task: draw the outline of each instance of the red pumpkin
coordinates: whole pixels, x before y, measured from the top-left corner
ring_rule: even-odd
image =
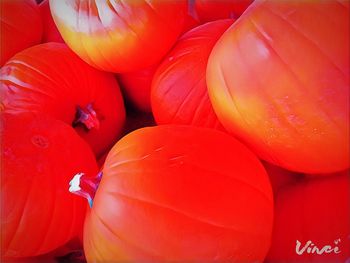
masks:
[[[0,47],[0,67],[4,65],[6,61],[18,52],[33,45],[40,43],[42,35],[42,22],[38,6],[34,0],[24,0],[20,1],[8,0],[0,0],[0,8],[1,12],[0,19]]]
[[[43,0],[45,1],[41,2],[39,6],[43,22],[43,36],[42,41],[43,43],[50,42],[57,42],[64,43],[64,42],[53,20],[51,13],[49,4],[49,0]]]
[[[214,48],[209,59],[207,71],[207,81],[210,97],[215,111],[224,127],[233,134],[239,137],[263,159],[290,170],[306,173],[332,173],[349,168],[349,117],[350,111],[349,96],[349,1],[259,1],[254,3],[238,21],[224,33]]]
[[[350,256],[350,181],[349,172],[345,172],[336,176],[324,177],[306,180],[297,184],[288,186],[280,191],[277,197],[275,211],[274,226],[272,244],[266,262],[345,262]],[[321,251],[326,246],[331,246],[326,248],[327,252]],[[317,255],[315,246],[320,250]],[[338,246],[338,252],[333,249]]]
[[[199,128],[188,126],[163,125],[154,127],[139,129],[127,135],[115,145],[108,155],[104,165],[102,179],[96,193],[91,210],[88,214],[84,229],[84,249],[88,262],[143,262],[147,261],[206,262],[214,260],[221,261],[250,262],[263,260],[269,247],[272,229],[273,205],[271,188],[265,170],[257,158],[242,144],[232,137],[216,130]]]
[[[63,38],[70,48],[84,60],[91,65],[101,70],[117,72],[128,72],[142,69],[157,63],[169,50],[183,30],[187,14],[187,1],[183,0],[175,1],[142,0],[128,1],[96,1],[76,0],[70,1],[50,0],[50,6],[53,17],[58,28]]]
[[[1,133],[2,137],[1,158],[1,232],[1,259],[5,260],[40,255],[55,249],[63,245],[73,238],[82,234],[86,203],[82,200],[70,194],[68,190],[69,182],[72,175],[81,172],[91,175],[97,173],[97,166],[94,155],[88,145],[75,133],[73,129],[63,122],[44,116],[36,114],[19,114],[13,115],[5,113],[1,115]]]
[[[211,51],[216,42],[222,34],[233,22],[233,20],[228,19],[208,23],[192,30],[182,36],[168,55],[166,56],[156,72],[152,82],[151,99],[152,109],[155,119],[158,124],[193,124],[191,125],[223,129],[217,118],[214,112],[208,96],[205,78],[206,72],[207,61]]]
[[[201,22],[206,22],[221,19],[229,18],[233,18],[237,19],[247,8],[254,0],[195,0],[195,9],[199,18]]]
[[[121,84],[121,86],[126,97],[134,106],[142,111],[147,112],[151,112],[151,106],[150,97],[152,80],[155,72],[159,64],[153,65],[144,69],[132,72],[123,73],[118,75],[118,78]]]
[[[0,71],[0,91],[3,99],[2,106],[4,111],[12,113],[31,112],[44,112],[75,127],[76,131],[87,141],[98,156],[111,147],[122,131],[125,115],[125,111],[122,98],[118,84],[112,74],[101,72],[88,65],[76,56],[65,44],[55,43],[46,43],[28,49],[19,53],[10,60]]]

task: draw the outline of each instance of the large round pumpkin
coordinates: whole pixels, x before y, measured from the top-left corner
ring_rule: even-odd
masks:
[[[2,111],[11,113],[32,112],[44,112],[75,127],[76,131],[88,142],[98,156],[112,146],[122,130],[125,117],[125,110],[120,90],[115,78],[112,74],[101,72],[88,65],[72,52],[65,44],[57,43],[47,43],[32,47],[17,54],[0,70],[0,91],[2,99]]]
[[[301,181],[297,184],[287,186],[279,192],[276,199],[274,225],[272,244],[267,258],[267,262],[345,262],[350,258],[350,177],[349,171],[340,174],[327,177],[308,179]]]
[[[91,175],[96,174],[98,170],[94,155],[90,148],[74,131],[71,127],[61,121],[37,114],[19,114],[13,115],[5,113],[1,115],[1,211],[0,215],[1,233],[1,259],[6,260],[34,256],[44,254],[60,247],[73,238],[82,235],[86,204],[82,199],[72,195],[68,192],[68,185],[72,175],[81,172]]]
[[[173,1],[144,0],[122,1],[113,0],[111,1],[101,1],[95,0],[91,1],[81,0],[66,1],[56,0],[50,0],[50,6],[53,17],[58,28],[63,38],[73,51],[89,64],[99,69],[116,72],[126,72],[141,69],[157,63],[167,52],[175,42],[178,36],[182,33],[187,15],[187,1],[183,0]]]
[[[272,193],[266,172],[257,158],[241,143],[227,134],[215,130],[186,126],[166,125],[140,129],[129,134],[119,141],[109,153],[104,165],[102,179],[95,196],[91,210],[87,216],[84,232],[84,248],[88,262],[143,262],[147,261],[206,262],[214,260],[220,261],[247,262],[263,261],[270,244],[272,227],[273,207]]]
[[[159,124],[188,124],[205,127],[223,129],[215,114],[208,96],[206,81],[206,69],[208,58],[213,47],[222,34],[234,21],[230,19],[226,19],[208,23],[195,28],[183,35],[172,49],[163,60],[153,77],[151,93],[151,99],[152,111],[156,121]]]
[[[43,27],[39,9],[35,1],[36,0],[0,0],[0,8],[1,12],[0,19],[0,67],[4,65],[6,61],[18,52],[33,45],[40,43],[42,37]]]
[[[246,11],[232,27],[225,32],[214,48],[208,62],[207,73],[207,83],[212,104],[221,122],[227,130],[244,140],[253,150],[266,160],[291,170],[308,173],[329,173],[343,170],[349,167],[349,112],[349,12],[349,3],[345,1],[257,1]]]

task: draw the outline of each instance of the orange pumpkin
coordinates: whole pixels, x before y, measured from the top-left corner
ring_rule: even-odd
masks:
[[[162,61],[155,74],[152,81],[151,98],[152,111],[156,121],[159,124],[189,124],[197,126],[223,129],[213,109],[209,98],[205,79],[206,75],[206,69],[208,58],[213,47],[222,34],[235,20],[230,19],[226,19],[207,23],[193,29],[182,36],[173,48]]]
[[[307,173],[329,173],[343,170],[349,168],[349,116],[350,112],[349,97],[349,1],[308,1],[257,1],[243,14],[237,22],[226,31],[217,43],[210,56],[207,69],[207,83],[211,100],[215,111],[224,127],[233,134],[239,137],[263,159],[287,169]]]
[[[84,248],[88,262],[112,262],[131,261],[136,262],[153,261],[175,261],[179,262],[194,261],[205,262],[213,260],[222,261],[250,262],[263,260],[269,247],[273,213],[272,191],[265,170],[257,158],[241,143],[227,134],[211,129],[198,128],[191,126],[164,125],[136,130],[123,138],[115,145],[108,155],[103,168],[103,176],[95,196],[91,210],[87,216],[84,232]]]
[[[138,70],[157,63],[168,51],[182,32],[187,18],[187,1],[183,0],[175,1],[142,0],[124,1],[101,1],[95,0],[91,1],[81,0],[66,1],[56,0],[50,0],[50,8],[55,22],[63,38],[70,48],[84,60],[91,65],[102,70],[116,72],[120,73]]]

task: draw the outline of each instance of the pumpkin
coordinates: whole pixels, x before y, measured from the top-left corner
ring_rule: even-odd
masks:
[[[156,121],[159,124],[188,124],[219,129],[223,129],[215,114],[208,96],[206,81],[205,82],[207,61],[211,51],[216,42],[222,34],[234,21],[230,19],[225,19],[207,23],[193,29],[182,36],[173,48],[164,59],[158,68],[153,78],[151,93],[151,99],[152,111]]]
[[[226,130],[238,137],[263,159],[286,169],[306,173],[331,173],[341,171],[349,167],[349,113],[349,1],[304,1],[257,1],[225,32],[214,47],[209,59],[207,70],[207,83],[210,97],[214,110]]]
[[[272,229],[273,207],[272,193],[266,172],[257,157],[237,140],[227,134],[211,129],[199,128],[191,126],[164,125],[139,129],[122,138],[109,152],[102,171],[102,178],[95,195],[91,191],[92,180],[87,174],[85,182],[81,176],[81,182],[90,187],[89,197],[94,197],[91,209],[88,213],[84,228],[84,249],[88,262],[117,262],[128,261],[139,262],[150,261],[205,262],[213,260],[243,262],[263,261],[269,247]]]
[[[91,1],[81,0],[66,1],[56,0],[50,0],[50,7],[53,18],[64,40],[73,51],[89,64],[101,70],[116,72],[120,73],[133,71],[142,69],[157,63],[168,51],[182,32],[187,18],[187,1],[183,0],[175,1],[142,0],[126,1],[101,1],[95,0]]]
[[[1,212],[0,216],[1,232],[1,259],[6,261],[12,259],[17,259],[45,254],[62,246],[68,242],[82,235],[86,207],[86,203],[69,193],[68,186],[72,174],[83,172],[89,175],[96,174],[98,170],[94,155],[90,148],[74,131],[70,126],[61,121],[39,114],[18,114],[14,115],[3,113],[1,117],[1,134],[2,138],[1,157]]]
[[[87,141],[98,157],[112,146],[122,131],[125,118],[125,109],[118,83],[112,74],[99,71],[88,65],[72,52],[64,43],[45,43],[25,50],[17,54],[2,67],[0,73],[0,93],[2,97],[2,111],[11,113],[34,112],[44,112],[57,119],[61,120],[74,127],[81,137]]]

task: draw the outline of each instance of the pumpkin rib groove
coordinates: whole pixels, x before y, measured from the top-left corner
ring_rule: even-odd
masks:
[[[245,126],[246,127],[242,129],[254,130],[255,132],[255,128],[251,127],[245,119],[243,114],[239,109],[236,100],[235,100],[231,90],[229,87],[222,64],[219,64],[220,69],[219,70],[219,74],[223,80],[224,83],[224,87],[231,100],[232,104],[236,110],[236,111],[240,117],[240,118]],[[245,63],[244,64],[247,71],[252,72],[251,68],[247,65],[246,60],[242,57],[242,53],[241,49],[238,44],[236,46],[240,55],[241,59],[241,61]],[[277,164],[281,163],[280,162],[279,158],[275,157],[275,155],[270,152],[265,151],[264,154],[267,154],[271,160],[272,160]],[[268,145],[267,139],[261,136],[262,135],[257,135],[259,141],[263,141],[265,145]],[[261,85],[255,78],[252,78],[260,87]],[[242,135],[242,132],[239,132],[240,136],[241,137],[245,138],[247,136]]]
[[[207,91],[205,88],[202,93],[203,93],[200,97],[201,97],[200,101],[197,105],[196,109],[193,115],[192,116],[191,124],[195,123],[196,117],[197,119],[200,113],[201,108],[202,108],[204,104],[205,106],[205,102],[208,102],[207,97]],[[210,117],[212,112],[209,112],[209,116],[207,115],[205,119],[206,124],[211,123]],[[204,127],[207,127],[207,125],[204,125]]]
[[[237,177],[231,176],[225,173],[224,173],[214,170],[206,168],[203,167],[197,164],[190,164],[193,166],[201,170],[204,170],[213,173],[218,174],[224,177],[227,177],[234,180],[235,181],[252,188],[253,189],[262,196],[264,197],[264,199],[268,201],[269,204],[272,200],[267,197],[259,188],[257,188],[253,185],[248,183],[243,180],[238,179]]]
[[[94,5],[94,9],[97,10],[97,18],[101,24],[102,24],[96,3],[95,1],[91,2],[90,0],[88,2],[88,10],[89,10],[86,21],[82,21],[85,22],[87,24],[88,28],[88,33],[91,34],[91,20],[90,22],[91,16],[91,10],[92,12],[91,4],[95,4]],[[96,52],[94,52],[99,54],[99,57],[102,61],[110,66],[110,64],[108,60],[103,56],[102,52],[103,51],[95,47],[95,42],[92,42],[91,45]],[[90,56],[88,56],[89,58],[93,63],[94,67],[95,67],[100,70],[103,70],[103,68],[97,65],[95,59]],[[102,26],[103,31],[111,38],[111,36],[104,26]],[[80,7],[78,15],[79,23],[81,22],[80,15]],[[88,50],[86,49],[84,44],[84,40],[81,40],[82,44],[83,42],[84,51]],[[83,0],[79,0],[79,6],[82,1]]]
[[[235,177],[229,175],[218,171],[208,169],[196,164],[191,163],[191,164],[188,165],[195,167],[200,170],[205,170],[203,171],[211,172],[215,174],[218,174],[222,176],[227,177],[235,181],[250,187],[254,189],[255,190],[269,202],[271,202],[271,200],[260,191],[260,189],[255,187],[255,186],[248,183]],[[130,164],[130,163],[139,161],[144,160],[150,156],[152,155],[150,154],[148,154],[144,156],[136,159],[137,158],[130,160],[130,159],[126,161],[121,163],[122,165],[126,164]],[[117,176],[121,176],[121,174],[131,174],[131,173],[120,171],[119,172],[115,172],[119,175]],[[119,166],[117,165],[112,165],[108,167],[111,168]],[[158,159],[160,158],[153,158],[153,161]]]
[[[120,234],[118,234],[110,228],[106,222],[100,217],[96,211],[94,211],[94,213],[104,227],[112,234],[117,238],[123,241],[129,245],[130,246],[146,254],[151,256],[152,257],[162,258],[161,256],[153,253],[142,248],[138,246],[133,242],[125,238],[120,236]],[[96,245],[95,247],[97,247]],[[109,195],[109,192],[108,193]]]
[[[45,59],[43,59],[40,57],[35,57],[25,54],[21,53],[21,57],[28,58],[28,61],[32,60],[36,62],[40,62],[41,65],[43,65],[48,68],[49,68],[51,72],[52,70],[55,72],[54,76],[59,78],[59,81],[64,83],[60,84],[57,84],[58,87],[66,86],[65,87],[66,90],[71,90],[67,88],[70,86],[66,81],[66,78],[61,77],[62,73],[55,70],[57,69],[49,63],[46,63]],[[42,75],[47,75],[40,71],[39,71]],[[55,80],[54,83],[57,83],[57,80]],[[49,86],[51,85],[46,85]],[[11,61],[10,62],[11,64]]]
[[[296,81],[297,85],[296,85],[299,89],[301,91],[305,93],[306,91],[309,95],[310,94],[309,89],[305,89],[301,88],[306,86],[305,85],[291,68],[282,58],[275,48],[271,45],[261,32],[259,28],[251,17],[249,20],[254,27],[256,28],[256,32],[260,35],[260,39],[262,39],[266,45],[268,45],[270,49],[276,56],[281,63],[281,64],[286,70],[292,78]],[[338,129],[334,129],[336,130],[341,130],[341,128],[338,123],[335,122],[330,116],[330,115],[322,105],[318,105],[319,108],[327,119],[327,123],[328,121],[331,123]],[[296,132],[298,133],[298,129],[285,117],[283,117],[284,122]],[[272,98],[267,94],[264,91],[264,94],[270,98],[270,102],[272,102],[278,112],[281,113],[280,108],[273,98]],[[285,115],[282,111],[283,114],[279,114],[281,117]]]
[[[175,208],[171,206],[162,204],[152,201],[134,197],[117,191],[108,191],[107,193],[113,196],[113,195],[117,195],[125,199],[133,200],[139,203],[144,204],[155,207],[165,210],[168,210],[174,213],[182,216],[191,220],[200,222],[200,223],[208,225],[215,228],[230,230],[234,232],[242,233],[246,234],[255,235],[254,233],[246,232],[247,231],[242,231],[232,226],[227,226],[213,222],[210,220],[206,220],[181,210]]]
[[[243,123],[245,127],[244,129],[252,130],[252,128],[245,119],[243,114],[239,109],[236,100],[235,100],[230,88],[229,87],[228,82],[225,75],[225,72],[221,63],[219,65],[219,75],[222,79],[224,83],[224,88],[229,96],[231,100],[232,104],[236,110],[235,110],[238,114],[240,117],[241,123]],[[241,49],[238,44],[236,46],[242,59],[240,60],[245,62],[244,63],[244,64],[247,70],[251,72],[251,68],[246,64],[245,59],[242,58],[242,53]],[[275,157],[272,153],[265,151],[269,158],[273,160],[276,164],[280,163],[279,159]],[[265,145],[269,145],[268,144],[265,138],[260,135],[259,134],[258,139],[259,141],[263,141]],[[242,135],[242,134],[241,130],[239,133],[241,137],[245,138],[247,136]],[[256,82],[257,81],[255,78],[251,78]],[[261,85],[258,82],[259,86]]]
[[[71,215],[72,215],[70,227],[68,232],[67,230],[68,235],[66,236],[70,237],[74,237],[73,233],[74,234],[76,234],[75,231],[76,223],[75,225],[76,220],[77,210],[77,199],[75,198],[73,198],[73,204],[71,210]],[[83,223],[84,225],[84,222]]]
[[[7,89],[12,91],[13,93],[12,87],[8,87],[11,86],[17,87],[16,88],[17,90],[21,89],[22,90],[28,90],[31,92],[35,93],[35,94],[47,97],[49,95],[41,90],[39,90],[34,87],[32,87],[26,83],[20,83],[18,79],[8,76],[9,77],[4,77],[0,80],[6,82],[7,88]],[[19,99],[21,100],[25,100],[27,99],[28,102],[33,100],[29,98],[21,98]],[[52,97],[50,96],[49,96],[50,98]],[[18,100],[18,98],[15,99]],[[20,108],[19,106],[18,108]]]
[[[22,209],[19,211],[23,211],[20,214],[19,220],[17,222],[16,226],[15,231],[12,236],[11,240],[9,241],[7,246],[7,250],[10,250],[12,244],[14,239],[15,239],[17,233],[20,225],[23,220],[24,210],[25,210],[28,203],[28,200],[34,184],[34,178],[31,178],[31,181],[28,187],[29,191],[28,189],[26,196]]]
[[[243,114],[239,109],[235,99],[234,100],[234,96],[232,93],[230,88],[229,87],[227,79],[224,72],[225,72],[221,63],[219,61],[219,76],[223,81],[224,86],[226,91],[230,98],[233,106],[234,106],[235,110],[235,112],[239,115],[241,120],[242,120],[245,125],[245,126],[249,128],[250,126],[245,119]],[[240,51],[239,53],[241,53]]]
[[[59,85],[57,81],[51,78],[46,74],[45,74],[27,63],[24,62],[19,60],[11,60],[10,64],[11,66],[11,64],[24,66],[26,69],[27,72],[27,69],[29,69],[36,73],[34,74],[39,74],[39,76],[41,76],[45,79],[49,81],[49,83],[52,83],[53,85],[54,86],[59,87],[63,85]],[[47,86],[51,86],[46,84],[44,80],[43,83]],[[26,72],[24,71],[22,71],[23,74],[27,74]],[[29,72],[28,75],[33,75],[30,73]],[[41,78],[36,78],[37,80]]]
[[[153,80],[157,79],[157,81],[156,82],[152,81],[151,94],[151,105],[152,103],[152,97],[155,95],[152,95],[156,93],[154,91],[156,88],[157,90],[160,85],[159,83],[160,83],[163,81],[164,77],[167,78],[173,67],[167,67],[166,71],[162,72],[160,76],[158,77],[154,77],[159,75],[158,73],[160,68],[163,66],[161,65],[158,69],[153,78]],[[172,82],[169,86],[168,84],[164,90],[163,89],[161,94],[163,98],[164,97],[176,86],[176,82]],[[187,75],[187,74],[191,69],[191,67],[187,67],[185,73],[181,74],[182,75],[177,78],[181,78]],[[158,94],[157,97],[159,97],[160,105],[164,104],[164,102]],[[158,80],[161,79],[161,81]]]
[[[285,23],[288,27],[295,31],[297,34],[298,35],[305,39],[309,44],[317,49],[321,55],[324,55],[322,57],[326,58],[326,61],[330,62],[328,63],[330,64],[340,72],[343,78],[344,77],[345,79],[346,73],[347,72],[343,72],[343,71],[327,54],[320,46],[311,39],[304,34],[301,30],[289,21],[279,14],[272,10],[268,7],[265,9],[275,16]]]
[[[79,41],[81,48],[79,49],[81,53],[82,50],[84,55],[79,57],[83,57],[86,62],[96,68],[100,69],[100,68],[96,63],[92,57],[88,54],[86,47],[82,38],[81,29],[80,30],[81,16],[81,5],[82,1],[78,1],[78,6],[76,18],[77,36],[78,36],[77,39]],[[89,1],[88,1],[89,3],[91,2]],[[87,59],[88,61],[85,60]]]
[[[196,87],[200,84],[204,77],[201,78],[193,85],[188,93],[179,106],[171,119],[174,120],[178,114],[179,113],[180,113],[183,107],[188,101],[191,97],[192,94],[196,91]],[[179,77],[178,80],[181,80]]]
[[[49,207],[51,208],[51,213],[49,213],[49,216],[50,220],[47,220],[48,224],[43,236],[41,240],[42,242],[38,244],[38,247],[34,250],[37,251],[41,251],[43,248],[48,237],[49,231],[52,226],[54,215],[57,208],[57,199],[56,201],[57,195],[57,191],[58,187],[57,182],[57,178],[55,175],[52,181],[54,182],[51,185],[54,190],[53,192],[52,190],[53,201]]]
[[[91,1],[88,1],[88,8],[89,12],[88,13],[88,17],[87,21],[89,34],[91,35],[92,31],[91,28],[91,24],[90,20],[91,18],[91,13],[92,9],[90,4],[94,5],[94,9],[97,10],[97,18],[101,24],[103,30],[110,39],[113,39],[113,37],[110,33],[108,29],[106,28],[105,27],[102,22],[99,9],[96,2],[94,1],[93,0],[92,4]],[[103,54],[103,51],[100,49],[96,47],[95,42],[93,42],[92,45],[94,49],[100,56],[101,59],[102,57],[102,61],[110,67],[113,68],[113,66],[109,61]],[[118,51],[118,53],[120,57],[120,53]],[[99,68],[100,68],[100,66],[96,67]],[[97,65],[96,62],[95,65]],[[119,49],[114,49],[117,50]]]
[[[169,29],[174,32],[175,32],[174,27],[173,29],[173,24],[170,24],[165,21],[161,15],[160,16],[158,12],[157,12],[149,1],[150,0],[144,0],[144,1],[149,8],[155,15],[155,16],[159,18],[159,20],[165,24],[166,24],[167,28],[168,29]]]
[[[153,51],[153,52],[157,52],[157,50],[154,50],[154,46],[149,44],[149,43],[140,37],[135,30],[128,21],[123,18],[118,12],[115,8],[113,4],[111,4],[112,6],[111,10],[117,15],[122,22],[132,33],[132,34],[136,37],[134,38],[139,40],[139,43],[141,43],[149,48],[150,48],[150,52]],[[123,7],[122,1],[119,1],[119,3],[124,9],[125,11],[124,5]],[[111,3],[110,0],[108,0],[108,3]],[[100,17],[100,14],[99,15]]]

